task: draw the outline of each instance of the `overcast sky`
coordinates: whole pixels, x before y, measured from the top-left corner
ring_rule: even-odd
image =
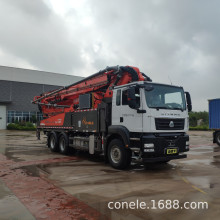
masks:
[[[173,84],[181,86],[191,93],[194,111],[201,111],[209,109],[207,99],[220,98],[220,76],[219,72],[220,66],[220,0],[186,0],[182,1],[174,0],[48,0],[0,0],[0,65],[34,69],[53,72],[83,76],[87,76],[111,65],[130,65],[139,67],[141,71],[150,76],[154,82]]]

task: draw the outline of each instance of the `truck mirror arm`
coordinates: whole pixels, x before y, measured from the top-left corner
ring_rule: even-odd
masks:
[[[189,92],[185,92],[186,96],[187,105],[188,111],[189,112],[193,111],[192,110],[192,106],[191,97]]]

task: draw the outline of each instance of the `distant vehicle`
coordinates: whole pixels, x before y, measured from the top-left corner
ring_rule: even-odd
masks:
[[[187,135],[189,118],[187,112],[192,110],[190,94],[184,91],[182,87],[155,83],[137,68],[128,66],[107,67],[107,68],[78,82],[54,91],[42,94],[34,98],[33,103],[38,104],[40,110],[43,114],[44,119],[37,125],[37,134],[39,138],[42,130],[47,136],[48,147],[53,151],[59,151],[63,154],[68,153],[70,147],[71,149],[87,151],[91,154],[97,153],[103,154],[113,167],[119,169],[123,169],[129,166],[132,158],[146,162],[166,162],[173,159],[187,158],[184,152],[189,151],[189,136]]]
[[[214,130],[213,135],[213,143],[217,143],[220,147],[220,98],[216,99],[209,100],[209,128]]]

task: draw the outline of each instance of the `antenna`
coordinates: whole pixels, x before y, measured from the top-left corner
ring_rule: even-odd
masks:
[[[170,82],[172,86],[172,82],[168,74],[168,77],[170,81]]]

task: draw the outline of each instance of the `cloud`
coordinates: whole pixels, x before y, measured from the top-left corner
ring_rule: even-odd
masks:
[[[0,0],[1,7],[0,20],[0,48],[7,53],[10,53],[24,60],[38,69],[57,72],[67,73],[71,73],[73,69],[77,69],[81,66],[80,49],[79,45],[71,40],[67,29],[60,18],[52,11],[49,8],[42,0],[35,1],[23,0],[16,1],[8,0],[6,1]]]
[[[19,58],[19,63],[25,63],[38,69],[56,72],[67,73],[87,76],[110,65],[133,65],[138,67],[156,82],[165,83],[171,83],[182,86],[192,94],[194,110],[207,110],[207,99],[216,98],[220,92],[220,87],[218,82],[219,72],[220,46],[218,41],[220,36],[220,15],[218,11],[220,5],[220,1],[192,0],[180,1],[172,0],[166,1],[162,0],[136,1],[130,0],[110,1],[90,0],[76,1],[63,0],[61,5],[59,0],[42,0],[31,2],[29,0],[7,1],[0,0],[1,7],[0,20],[0,48],[3,53]]]
[[[118,1],[114,0],[109,2],[95,0],[91,3],[95,28],[101,37],[100,42],[105,50],[110,52],[112,57],[117,57],[120,63],[127,64],[137,65],[155,81],[163,83],[170,83],[169,77],[173,84],[180,85],[192,93],[194,110],[207,110],[207,99],[214,98],[220,94],[220,88],[218,84],[218,75],[220,53],[219,38],[219,28],[220,16],[218,10],[220,3],[217,1],[180,1],[141,1],[124,0]],[[95,58],[95,63],[97,67],[104,63]],[[102,54],[101,50],[98,54]]]

